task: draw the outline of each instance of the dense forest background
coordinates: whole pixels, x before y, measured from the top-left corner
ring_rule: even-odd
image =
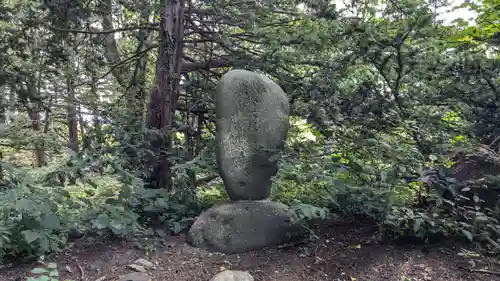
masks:
[[[216,169],[214,149],[214,87],[221,75],[235,67],[267,73],[290,97],[292,114],[287,146],[274,181],[272,198],[292,206],[304,221],[344,215],[373,218],[389,238],[412,237],[427,241],[450,236],[478,243],[487,251],[500,254],[500,206],[499,195],[500,171],[500,0],[469,1],[460,5],[439,0],[347,1],[342,5],[328,1],[164,0],[155,1],[103,0],[1,0],[0,11],[0,258],[35,256],[65,248],[69,239],[89,233],[122,237],[145,231],[167,234],[184,232],[203,209],[227,197]],[[458,8],[472,10],[476,19],[459,18],[446,23],[441,20],[440,12]]]

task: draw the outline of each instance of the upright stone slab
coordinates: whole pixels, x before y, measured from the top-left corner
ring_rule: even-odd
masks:
[[[280,153],[283,148],[289,126],[289,103],[287,95],[277,84],[264,75],[244,70],[232,70],[225,74],[217,85],[215,101],[216,105],[216,155],[219,171],[230,199],[234,201],[241,200],[259,200],[266,199],[270,196],[271,186],[271,177],[276,175],[278,168],[278,162]]]

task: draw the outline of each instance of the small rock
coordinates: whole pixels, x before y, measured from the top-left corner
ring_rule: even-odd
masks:
[[[163,243],[164,247],[168,248],[172,248],[176,246],[177,244],[176,242],[172,241],[163,241]]]
[[[73,272],[70,266],[68,265],[66,265],[65,268],[66,272],[70,273],[74,273]]]
[[[217,274],[210,279],[210,281],[254,281],[254,278],[248,272],[235,270],[226,270]]]
[[[132,273],[121,276],[118,280],[119,281],[151,281],[151,280],[148,275],[147,275],[143,273]]]
[[[103,276],[99,278],[94,281],[104,281],[106,278],[106,276]]]
[[[147,271],[143,266],[135,264],[131,264],[126,266],[127,268],[133,270],[137,272],[145,272]]]
[[[100,265],[94,264],[90,264],[88,267],[91,271],[100,272],[101,270],[99,266]]]
[[[143,258],[140,258],[135,261],[134,260],[134,264],[142,266],[146,268],[153,268],[154,266],[155,265],[151,262]]]
[[[68,231],[68,237],[71,239],[79,239],[83,237],[84,235],[84,234],[81,230],[74,228],[73,228]]]

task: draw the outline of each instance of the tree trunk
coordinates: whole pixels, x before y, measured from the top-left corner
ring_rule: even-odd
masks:
[[[1,138],[3,134],[4,126],[6,126],[7,102],[7,101],[6,97],[2,96],[0,96],[0,138]],[[3,168],[2,164],[3,160],[3,153],[0,149],[0,182],[3,178]]]
[[[86,129],[87,128],[86,123],[83,116],[83,112],[81,104],[80,105],[79,103],[77,112],[78,116],[78,121],[77,128],[78,126],[80,130],[79,131],[80,136],[84,137]]]
[[[74,88],[72,79],[69,76],[67,79],[67,98],[66,102],[67,112],[67,116],[68,136],[69,140],[68,147],[74,151],[74,152],[78,152],[79,149],[78,144],[78,124],[76,104],[76,100]]]
[[[27,97],[33,101],[31,105],[28,106],[27,111],[29,117],[31,122],[32,130],[37,136],[34,146],[35,163],[33,164],[37,167],[41,167],[46,165],[47,161],[45,151],[45,146],[44,141],[42,137],[43,131],[42,131],[41,108],[40,100],[36,97],[39,97],[39,92],[36,86],[35,79],[29,79],[26,82],[27,87],[26,89]]]
[[[172,119],[175,112],[176,104],[179,93],[179,86],[181,72],[182,44],[184,29],[183,17],[185,2],[184,0],[166,0],[161,4],[160,31],[160,43],[158,49],[158,56],[156,66],[156,81],[157,87],[151,93],[149,110],[148,115],[148,127],[159,130],[159,134],[150,143],[157,155],[158,159],[155,163],[152,174],[149,178],[149,187],[156,188],[166,188],[170,190],[172,186],[171,163],[169,158],[172,147]]]
[[[45,166],[47,163],[44,144],[42,140],[37,140],[34,145],[35,147],[34,151],[35,157],[35,166],[40,167]],[[42,130],[41,121],[40,110],[39,108],[35,106],[35,107],[29,109],[28,112],[29,117],[31,121],[32,129],[34,132],[39,134],[42,133],[41,128]]]
[[[150,46],[147,45],[150,30],[140,30],[137,36],[138,42],[136,53],[144,52],[136,62],[135,67],[132,67],[128,64],[121,64],[123,57],[118,46],[114,33],[110,33],[101,35],[105,40],[106,49],[105,54],[107,62],[111,65],[119,65],[116,67],[112,67],[111,73],[115,78],[125,93],[124,104],[127,114],[126,122],[123,127],[129,137],[127,141],[127,146],[123,151],[127,159],[126,164],[127,169],[132,171],[143,170],[137,158],[138,151],[134,147],[139,147],[142,142],[142,136],[138,133],[143,129],[145,104],[148,94],[146,84],[147,64],[149,57],[146,51]],[[101,16],[103,30],[112,30],[114,27],[112,16],[113,8],[113,0],[101,0],[98,5],[99,12]],[[145,20],[149,19],[150,13],[149,9],[141,10],[141,17]]]
[[[92,83],[91,87],[92,101],[91,110],[93,117],[93,128],[95,131],[96,136],[96,140],[99,145],[102,145],[104,142],[103,134],[102,133],[101,122],[99,119],[100,114],[98,106],[99,102],[99,96],[96,85],[98,81],[97,76],[97,74],[93,73],[92,74]]]

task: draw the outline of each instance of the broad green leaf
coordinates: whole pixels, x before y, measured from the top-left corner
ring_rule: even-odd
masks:
[[[44,268],[40,268],[36,267],[38,268],[33,268],[30,272],[34,274],[42,274],[50,272],[46,269]]]
[[[52,230],[59,229],[61,226],[59,218],[56,215],[52,214],[48,214],[43,218],[42,223],[43,227],[47,229]]]
[[[37,278],[39,279],[36,280],[41,281],[50,281],[51,279],[49,276],[43,275]]]
[[[415,219],[413,227],[414,233],[419,233],[421,225],[422,220],[420,219]]]
[[[47,268],[52,269],[57,269],[57,263],[51,262],[47,264]]]
[[[16,210],[21,212],[24,211],[29,211],[34,209],[35,207],[35,202],[29,199],[22,198],[16,202]]]
[[[176,234],[180,233],[184,228],[184,226],[180,223],[178,222],[174,222],[173,231]]]
[[[464,229],[461,229],[462,234],[471,242],[473,241],[473,235],[468,231]]]
[[[21,232],[23,234],[24,238],[29,245],[41,237],[41,235],[37,232],[35,232],[31,230],[26,230]]]
[[[93,220],[93,227],[97,229],[103,229],[109,227],[109,224],[110,220],[108,216],[109,215],[103,214],[99,214],[97,218]]]

